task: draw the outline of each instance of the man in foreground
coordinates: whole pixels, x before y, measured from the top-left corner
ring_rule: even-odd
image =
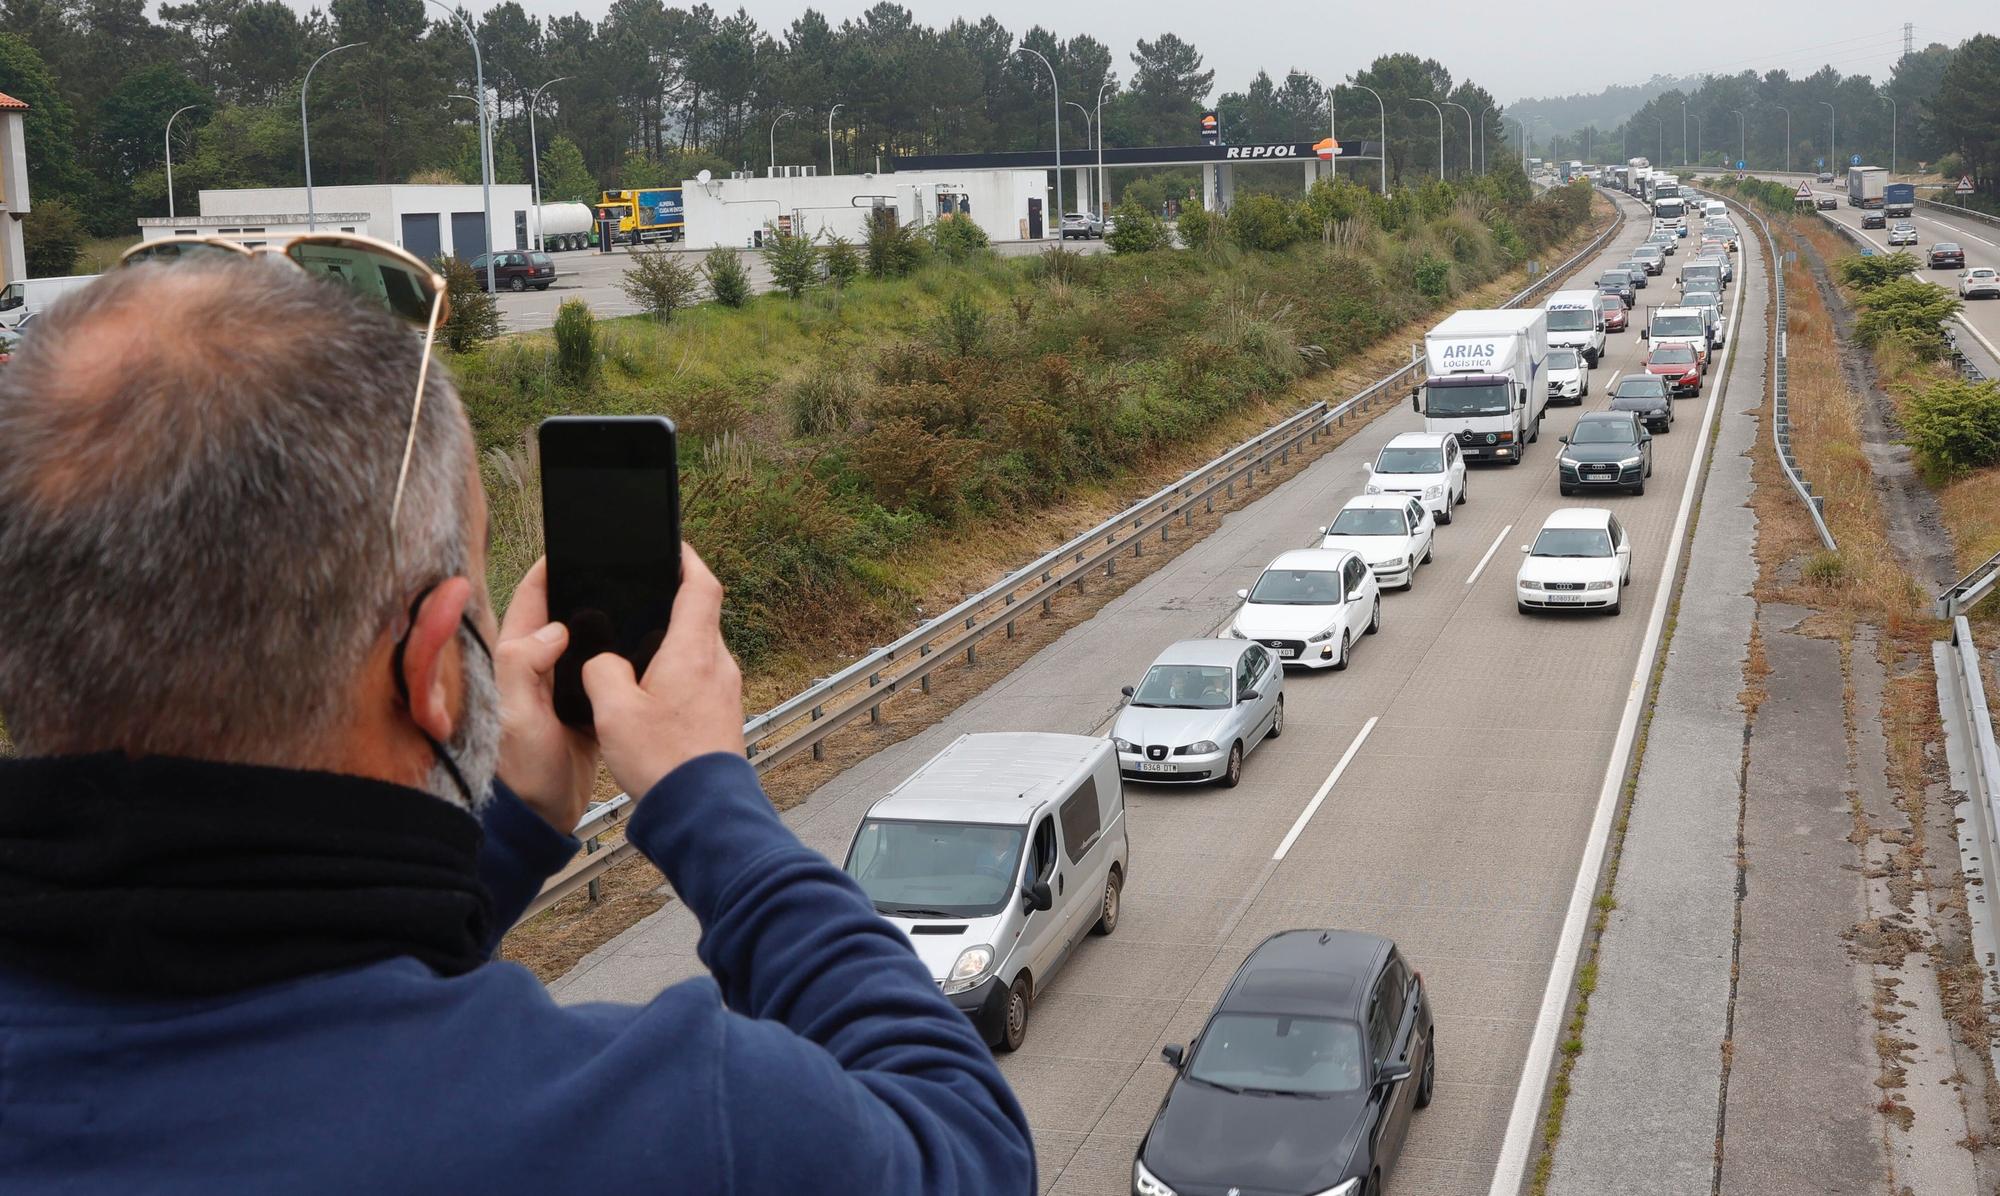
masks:
[[[541,566],[529,572],[497,628],[484,587],[485,512],[470,429],[450,387],[432,370],[399,521],[389,515],[422,350],[398,323],[341,289],[274,260],[122,269],[54,308],[0,378],[0,708],[21,758],[0,762],[0,1192],[1032,1193],[1036,1180],[1026,1122],[982,1042],[848,878],[781,825],[742,754],[740,678],[719,634],[720,586],[691,551],[668,638],[642,679],[618,656],[586,665],[596,738],[566,730],[551,710],[550,674],[567,636],[548,620]],[[530,973],[489,956],[543,882],[569,860],[598,756],[639,805],[627,832],[702,922],[701,956],[715,978],[673,986],[644,1006],[557,1007]]]

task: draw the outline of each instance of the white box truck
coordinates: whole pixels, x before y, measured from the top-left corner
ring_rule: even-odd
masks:
[[[1542,308],[1459,311],[1448,317],[1425,336],[1427,379],[1411,393],[1413,407],[1425,417],[1426,431],[1455,435],[1467,460],[1491,460],[1519,464],[1528,445],[1536,440],[1547,401],[1545,374],[1548,345],[1548,313]]]
[[[1544,306],[1548,314],[1548,342],[1551,347],[1565,347],[1577,349],[1589,367],[1595,368],[1605,348],[1606,336],[1602,316],[1598,306],[1599,294],[1596,290],[1568,290],[1555,293]]]

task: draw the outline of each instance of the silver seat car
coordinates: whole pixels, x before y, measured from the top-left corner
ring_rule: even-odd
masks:
[[[1185,640],[1170,646],[1158,656],[1138,685],[1123,689],[1127,702],[1115,721],[1112,736],[1121,774],[1128,779],[1167,783],[1213,782],[1227,789],[1240,782],[1244,758],[1265,739],[1282,734],[1284,714],[1283,671],[1276,658],[1262,643],[1233,639]]]

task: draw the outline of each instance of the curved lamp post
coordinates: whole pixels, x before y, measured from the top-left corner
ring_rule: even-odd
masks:
[[[547,87],[559,82],[568,81],[575,77],[565,76],[546,81],[535,89],[529,103],[529,110],[531,141],[531,159],[533,163],[533,177],[535,216],[535,249],[541,251],[545,249],[543,234],[542,205],[539,183],[539,157],[535,121],[540,95]]]
[[[1475,173],[1475,167],[1473,157],[1473,131],[1472,114],[1469,108],[1455,102],[1445,101],[1444,106],[1457,108],[1466,114],[1467,119],[1468,137],[1467,145],[1468,161],[1468,174]]]
[[[787,109],[780,112],[771,124],[769,139],[770,163],[770,177],[775,177],[775,131],[778,123],[787,117],[795,115],[793,110]]]
[[[1060,240],[1061,222],[1063,207],[1060,126],[1061,122],[1059,84],[1052,65],[1045,56],[1029,47],[1016,47],[1014,54],[1031,54],[1042,63],[1047,70],[1051,80],[1053,101],[1055,150],[1054,168],[1056,207],[1055,218]]]
[[[175,119],[181,114],[201,106],[196,104],[181,107],[171,114],[167,122],[164,140],[167,196],[170,220],[174,218],[175,212],[172,178],[171,131]]]
[[[487,107],[484,101],[483,60],[475,34],[468,20],[457,11],[447,7],[439,0],[425,0],[430,4],[447,13],[465,34],[474,54],[475,64],[475,89],[481,129],[482,183],[484,228],[481,241],[490,242],[492,234],[492,206],[491,202],[492,164],[490,150],[490,125]],[[491,243],[486,245],[487,293],[492,294],[496,291],[495,270],[495,255]]]
[[[301,86],[300,105],[305,183],[309,231],[316,230],[316,215],[314,203],[307,103],[311,77],[318,65],[331,55],[344,50],[365,46],[367,42],[356,42],[336,46],[320,54],[308,68]]]
[[[834,158],[834,142],[833,123],[835,115],[840,107],[845,106],[841,103],[836,103],[830,108],[827,120],[827,140],[829,156],[829,177],[836,174]]]
[[[1412,102],[1419,102],[1424,103],[1432,107],[1438,116],[1439,140],[1438,144],[1439,162],[1438,176],[1441,181],[1444,177],[1444,122],[1442,110],[1437,103],[1426,98],[1420,97],[1407,97]]]
[[[1381,142],[1378,148],[1378,161],[1380,168],[1380,190],[1383,195],[1387,195],[1386,170],[1386,152],[1387,148],[1386,127],[1386,108],[1379,93],[1366,85],[1351,82],[1343,85],[1366,91],[1377,99]]]

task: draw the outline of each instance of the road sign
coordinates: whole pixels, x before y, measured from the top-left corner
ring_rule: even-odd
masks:
[[[1816,168],[1824,168],[1825,164],[1825,160],[1822,158],[1816,158],[1815,162]]]
[[[1856,154],[1851,157],[1849,165],[1858,167],[1863,163],[1860,155]]]
[[[1802,201],[1809,201],[1813,199],[1813,195],[1809,184],[1802,182],[1795,193],[1795,199]]]
[[[1969,176],[1963,176],[1955,188],[1955,193],[1962,195],[1972,194],[1974,188],[1972,182]]]

